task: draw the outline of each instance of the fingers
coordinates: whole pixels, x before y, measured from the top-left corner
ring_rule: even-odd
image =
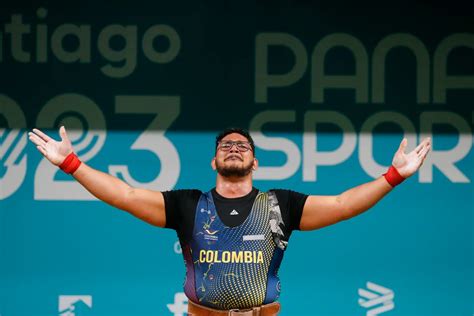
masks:
[[[46,144],[46,142],[37,135],[31,132],[28,133],[29,137],[30,141],[31,141],[36,145],[40,147],[44,147]]]
[[[414,150],[417,154],[421,151],[424,146],[424,143],[423,142],[419,144]]]
[[[53,140],[53,139],[38,129],[34,128],[33,131],[34,133],[40,137],[40,138],[46,142]]]
[[[429,138],[425,138],[415,149],[415,152],[418,153],[426,146],[431,144],[431,138],[427,137]]]
[[[422,148],[418,153],[418,157],[423,160],[424,160],[429,151],[431,147],[430,143],[426,143],[424,147],[422,147]]]
[[[407,138],[403,138],[403,139],[400,144],[398,151],[402,151],[400,152],[404,153],[407,146]]]
[[[40,151],[43,156],[47,156],[47,152],[46,151],[43,147],[39,146],[35,147]]]
[[[431,140],[430,138],[426,138],[418,147],[420,147],[420,149],[418,153],[417,154],[419,161],[419,167],[423,164],[427,156],[427,155],[431,148]],[[421,146],[422,145],[424,146]]]
[[[60,136],[62,141],[69,141],[66,131],[65,127],[63,126],[61,126],[59,130]]]

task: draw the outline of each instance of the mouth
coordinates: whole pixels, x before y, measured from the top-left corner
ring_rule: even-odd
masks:
[[[234,161],[238,160],[239,161],[243,161],[243,160],[240,156],[234,155],[232,155],[224,159],[224,161],[228,161],[229,160]]]

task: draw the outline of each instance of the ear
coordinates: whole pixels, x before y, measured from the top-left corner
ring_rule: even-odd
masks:
[[[216,170],[216,161],[215,163],[216,158],[214,156],[213,159],[211,161],[211,168],[214,170]]]
[[[252,169],[253,171],[257,170],[258,166],[258,162],[257,158],[254,158],[253,163]]]

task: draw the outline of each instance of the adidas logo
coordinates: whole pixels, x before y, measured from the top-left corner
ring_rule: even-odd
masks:
[[[239,214],[234,208],[230,214],[231,215],[239,215]]]

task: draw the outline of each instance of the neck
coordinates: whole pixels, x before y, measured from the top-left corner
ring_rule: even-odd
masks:
[[[248,194],[252,191],[253,186],[252,181],[252,176],[250,173],[248,176],[240,177],[224,177],[218,174],[216,181],[216,191],[222,196],[228,198],[235,198],[244,196]]]

